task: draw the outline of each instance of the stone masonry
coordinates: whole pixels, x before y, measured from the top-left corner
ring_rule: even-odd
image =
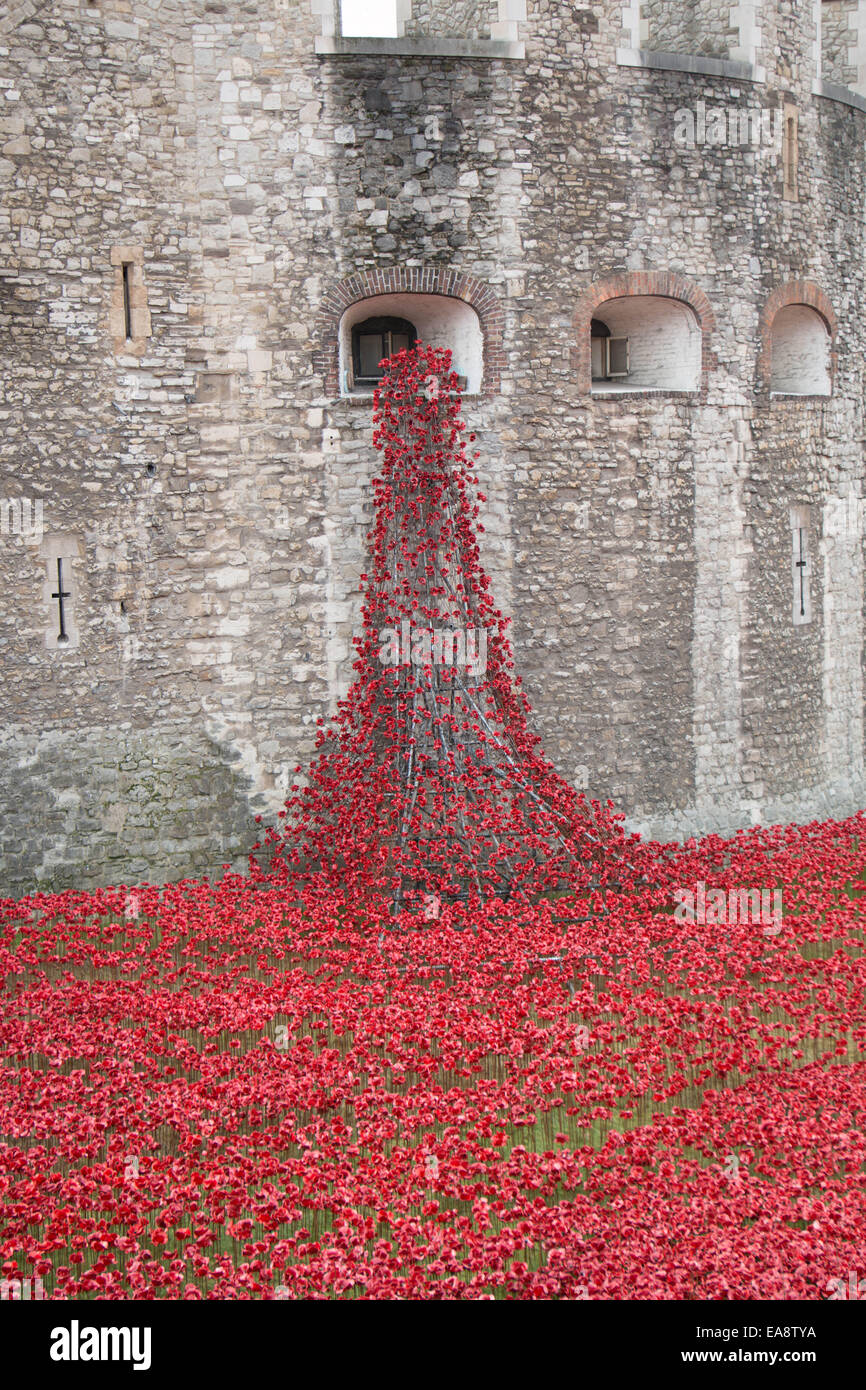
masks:
[[[664,837],[848,812],[864,804],[863,442],[866,116],[853,93],[863,18],[846,4],[671,5],[635,0],[400,3],[401,38],[341,41],[333,0],[57,0],[0,5],[0,331],[5,364],[0,424],[0,893],[179,877],[243,865],[258,814],[275,819],[292,776],[350,679],[374,469],[370,396],[340,394],[341,315],[373,295],[437,295],[472,308],[484,337],[482,386],[464,405],[482,457],[483,554],[547,752],[569,780],[625,810],[632,826]],[[593,390],[589,329],[612,299],[644,365],[656,319],[638,311],[642,295],[675,298],[702,336],[695,389]],[[831,394],[780,394],[772,390],[773,320],[786,305],[807,306],[829,341]],[[675,113],[706,108],[794,112],[795,147],[675,142]],[[820,95],[818,10],[828,12],[831,95]],[[809,611],[795,621],[798,546],[805,547]],[[664,64],[640,57],[654,31]]]
[[[641,9],[644,20],[644,48],[654,51],[727,58],[738,42],[739,28],[736,22],[736,6],[717,0],[646,0]]]

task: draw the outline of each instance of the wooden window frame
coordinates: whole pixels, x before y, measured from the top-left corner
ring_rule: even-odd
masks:
[[[411,321],[395,316],[373,316],[352,325],[351,334],[352,389],[357,390],[378,385],[384,374],[380,371],[374,376],[361,374],[360,341],[363,331],[370,335],[378,333],[383,337],[383,345],[387,350],[383,352],[381,360],[391,356],[391,335],[398,333],[408,336],[410,349],[418,340],[417,331]]]
[[[623,378],[628,376],[630,371],[629,354],[629,338],[625,336],[616,336],[612,335],[609,328],[600,320],[592,319],[590,332],[591,342],[598,341],[603,344],[602,357],[603,374],[591,377],[593,381],[603,381]],[[625,371],[612,371],[612,347],[625,343]],[[592,364],[592,349],[590,360]]]

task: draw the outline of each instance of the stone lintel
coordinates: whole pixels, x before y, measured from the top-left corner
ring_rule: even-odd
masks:
[[[622,66],[642,67],[651,69],[721,77],[756,83],[765,81],[766,74],[763,69],[745,61],[713,58],[686,54],[675,54],[645,50],[619,49],[617,53],[617,63]]]
[[[316,36],[315,53],[324,56],[346,57],[361,56],[400,56],[422,58],[464,59],[468,58],[513,60],[525,58],[525,44],[503,40],[470,40],[459,38],[428,38],[420,39],[359,37],[355,38]]]

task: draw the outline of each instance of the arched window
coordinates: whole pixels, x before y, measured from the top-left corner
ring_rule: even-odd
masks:
[[[696,391],[700,386],[702,351],[701,326],[693,309],[682,300],[656,295],[623,295],[598,304],[590,326],[592,392],[656,390]]]
[[[370,388],[382,379],[383,373],[381,362],[399,351],[413,347],[418,335],[413,324],[406,319],[394,317],[372,317],[352,327],[352,365],[355,388]]]
[[[821,314],[806,304],[791,303],[780,308],[773,317],[770,336],[771,366],[770,390],[781,394],[802,395],[831,395],[831,335],[827,324]]]
[[[484,365],[484,337],[478,312],[463,299],[443,294],[405,292],[371,296],[351,304],[342,315],[339,328],[339,374],[341,394],[370,394],[382,378],[380,361],[420,341],[429,346],[451,349],[452,365],[461,388],[471,395],[481,391]]]

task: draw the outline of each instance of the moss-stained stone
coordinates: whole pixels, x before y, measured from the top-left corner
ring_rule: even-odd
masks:
[[[223,862],[242,869],[256,834],[248,780],[229,768],[225,749],[176,725],[139,729],[53,730],[34,737],[19,730],[0,734],[0,801],[6,809],[0,827],[0,896],[17,896],[28,891],[91,887],[108,882],[166,881],[220,872]]]

